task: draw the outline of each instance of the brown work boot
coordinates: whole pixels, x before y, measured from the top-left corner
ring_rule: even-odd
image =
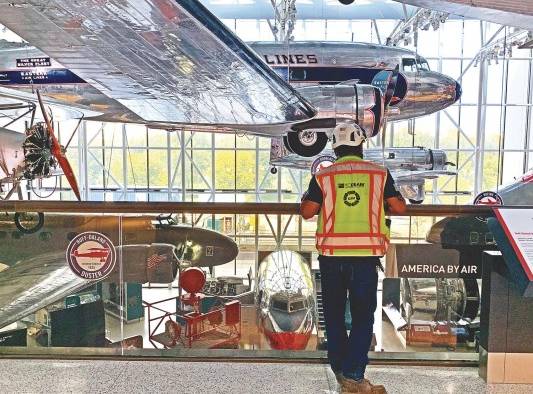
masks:
[[[377,394],[387,394],[384,385],[373,385],[366,379],[362,379],[357,381],[349,378],[343,377],[341,388],[341,393],[344,394],[360,393]]]

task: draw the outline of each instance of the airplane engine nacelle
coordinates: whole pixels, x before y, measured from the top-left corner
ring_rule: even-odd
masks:
[[[319,85],[303,87],[297,90],[314,105],[318,112],[317,118],[330,119],[336,119],[338,123],[345,121],[352,121],[361,126],[368,138],[375,136],[380,130],[383,121],[384,107],[381,90],[375,86],[359,84],[357,85],[343,84],[337,85]]]
[[[52,138],[44,123],[37,123],[26,131],[25,138],[22,145],[24,156],[24,174],[25,179],[34,179],[40,177],[49,177],[54,169],[58,167],[57,159],[52,155]]]
[[[155,243],[151,244],[124,245],[117,247],[117,261],[114,269],[110,275],[104,280],[107,282],[120,282],[120,270],[122,265],[122,281],[130,283],[147,283],[145,282],[166,284],[170,283],[176,278],[177,272],[177,260],[175,256],[175,246],[168,244]]]
[[[462,319],[474,320],[478,315],[480,304],[480,296],[479,285],[475,279],[448,278],[402,278],[401,283],[401,288],[402,310],[404,317],[407,321],[458,321]]]

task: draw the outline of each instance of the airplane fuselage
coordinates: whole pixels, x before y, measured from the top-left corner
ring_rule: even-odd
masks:
[[[116,247],[125,245],[162,244],[175,245],[178,254],[186,246],[183,257],[193,265],[204,266],[215,265],[233,260],[237,256],[238,248],[234,241],[223,235],[211,230],[183,225],[175,225],[159,224],[154,216],[107,216],[55,215],[50,214],[45,216],[44,226],[39,230],[31,234],[22,233],[15,225],[12,216],[6,215],[0,221],[0,262],[11,266],[20,261],[36,257],[46,252],[65,251],[70,241],[77,235],[86,231],[96,231],[104,234],[113,242]]]
[[[385,69],[391,70],[400,65],[400,75],[395,93],[397,102],[392,104],[389,119],[393,121],[427,115],[443,109],[451,105],[461,97],[461,86],[450,77],[429,70],[427,61],[413,52],[398,48],[362,43],[310,42],[293,42],[288,49],[282,43],[254,42],[249,44],[272,68],[313,103],[317,97],[307,97],[308,91],[302,88],[315,85],[360,84],[370,84],[378,72]],[[104,121],[147,123],[115,100],[109,98],[91,85],[34,47],[4,43],[0,48],[0,86],[31,92],[38,87],[44,96],[102,113],[102,115],[85,118]],[[265,130],[263,135],[271,135],[271,130]],[[254,134],[262,135],[260,128]],[[157,127],[162,128],[161,124],[153,123]],[[328,108],[321,109],[328,113]]]
[[[428,63],[424,58],[409,50],[393,47],[365,43],[343,42],[291,42],[288,47],[284,43],[274,42],[253,42],[248,44],[280,75],[298,89],[305,86],[316,85],[330,85],[352,83],[371,84],[375,76],[382,70],[391,70],[400,65],[400,73],[395,94],[401,100],[397,103],[391,103],[392,112],[388,115],[391,121],[407,119],[427,115],[443,109],[455,103],[461,96],[461,87],[457,81],[443,74],[430,70]]]

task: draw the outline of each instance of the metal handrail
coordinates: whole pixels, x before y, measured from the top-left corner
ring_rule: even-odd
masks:
[[[0,212],[50,212],[73,213],[115,213],[119,214],[144,213],[187,213],[210,214],[270,214],[293,215],[298,214],[299,203],[215,203],[185,202],[100,202],[90,201],[86,202],[68,201],[26,201],[10,200],[8,201],[0,201]],[[391,214],[391,216],[451,216],[470,215],[489,216],[493,215],[492,207],[484,205],[431,205],[408,205],[407,211],[401,215]],[[533,206],[506,206],[506,208],[516,208],[529,209]]]

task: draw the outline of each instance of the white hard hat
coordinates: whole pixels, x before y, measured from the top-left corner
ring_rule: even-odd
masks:
[[[353,146],[355,147],[360,145],[366,140],[364,132],[359,125],[350,123],[341,123],[336,126],[333,131],[332,142],[332,146],[334,149],[342,145],[347,146]]]

